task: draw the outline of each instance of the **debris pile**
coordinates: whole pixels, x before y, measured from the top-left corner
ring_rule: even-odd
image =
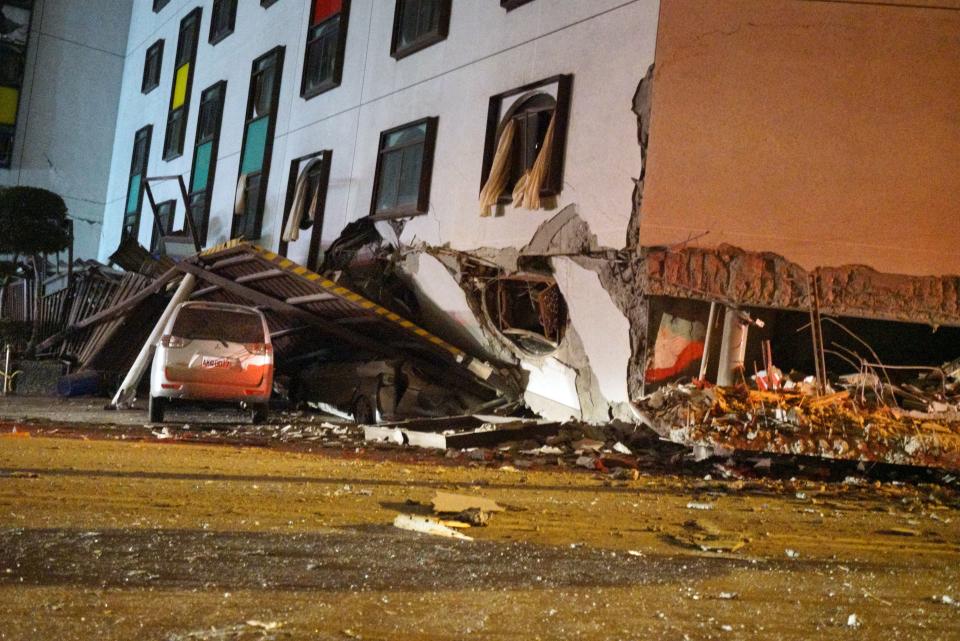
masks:
[[[960,397],[956,384],[940,381],[931,392],[931,378],[925,379],[926,389],[913,384],[901,386],[916,402],[925,401],[924,411],[900,408],[888,401],[893,384],[865,385],[865,376],[847,377],[846,390],[819,395],[802,385],[782,390],[754,390],[742,385],[731,387],[706,387],[696,384],[675,384],[660,389],[639,402],[638,409],[647,424],[663,437],[673,442],[693,447],[702,456],[718,455],[737,450],[947,468],[960,468],[960,414],[957,410]]]

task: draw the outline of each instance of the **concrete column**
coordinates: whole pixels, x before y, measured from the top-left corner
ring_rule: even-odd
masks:
[[[721,342],[717,382],[718,386],[731,386],[740,381],[736,370],[743,368],[748,334],[748,324],[741,319],[739,311],[728,306],[725,310],[723,331]]]

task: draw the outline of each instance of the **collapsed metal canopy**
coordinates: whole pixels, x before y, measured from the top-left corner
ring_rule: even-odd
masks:
[[[339,284],[285,258],[248,242],[233,240],[178,262],[174,270],[194,276],[199,281],[189,299],[254,305],[266,315],[279,364],[286,359],[324,348],[341,353],[347,348],[354,358],[384,358],[410,361],[430,373],[441,376],[445,382],[458,387],[468,386],[473,392],[485,390],[500,395],[514,393],[514,387],[491,367],[392,311]]]

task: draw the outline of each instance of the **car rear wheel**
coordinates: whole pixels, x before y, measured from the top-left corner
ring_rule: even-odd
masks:
[[[268,417],[268,404],[264,403],[253,405],[251,412],[251,423],[258,424],[265,422]]]
[[[166,399],[152,396],[149,399],[149,420],[153,423],[159,423],[163,422],[166,402]]]

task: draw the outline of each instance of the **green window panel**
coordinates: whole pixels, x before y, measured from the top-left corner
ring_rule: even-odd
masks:
[[[191,186],[191,192],[205,190],[208,182],[211,157],[213,143],[210,141],[197,147],[195,153],[193,182]]]
[[[241,168],[241,174],[247,174],[259,171],[262,169],[267,138],[267,132],[269,121],[269,116],[265,116],[251,122],[247,126],[246,138]]]
[[[126,213],[134,213],[138,211],[139,198],[141,183],[141,174],[136,174],[130,177],[127,205],[126,208]]]

